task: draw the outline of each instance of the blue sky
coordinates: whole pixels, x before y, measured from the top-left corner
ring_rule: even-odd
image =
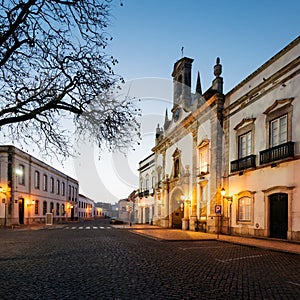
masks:
[[[194,0],[121,0],[124,6],[120,6],[120,0],[115,0],[112,12],[113,16],[111,26],[109,30],[114,39],[109,50],[120,62],[116,69],[126,80],[143,77],[151,77],[170,78],[174,62],[181,57],[181,47],[184,46],[184,55],[194,59],[193,69],[194,81],[196,77],[196,71],[200,71],[203,89],[208,88],[213,78],[212,69],[218,55],[222,60],[225,92],[229,91],[243,79],[299,35],[300,21],[300,1],[296,0],[281,1],[273,0],[253,0],[249,1],[227,0],[214,1]]]
[[[81,193],[97,201],[112,202],[128,196],[132,190],[138,187],[138,163],[151,153],[151,149],[154,144],[154,135],[157,122],[163,121],[165,109],[171,107],[172,88],[171,75],[174,63],[182,57],[181,48],[184,47],[184,55],[194,59],[192,74],[192,85],[195,86],[197,72],[200,71],[203,91],[209,88],[213,79],[213,68],[216,58],[220,56],[223,67],[224,90],[225,94],[293,40],[299,35],[300,21],[300,0],[281,1],[261,0],[244,1],[230,0],[224,1],[184,0],[114,0],[111,12],[113,16],[108,31],[113,38],[111,45],[107,49],[107,53],[118,59],[119,63],[115,68],[116,73],[123,76],[131,90],[131,96],[136,96],[142,98],[143,119],[141,119],[143,140],[141,145],[135,152],[129,151],[126,158],[117,154],[103,153],[99,162],[96,153],[94,160],[90,162],[92,153],[95,149],[82,150],[87,153],[77,160],[72,159],[67,162],[64,170],[79,180]],[[169,96],[154,96],[156,89],[165,92]],[[151,77],[158,79],[154,82]],[[160,88],[158,82],[162,84]]]

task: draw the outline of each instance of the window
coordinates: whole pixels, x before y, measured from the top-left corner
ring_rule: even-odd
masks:
[[[61,192],[62,196],[65,196],[65,182],[62,182],[61,185]]]
[[[39,171],[35,171],[34,176],[34,184],[36,189],[39,189],[40,187],[40,175]]]
[[[200,174],[205,174],[209,173],[209,144],[205,144],[207,145],[201,147],[199,150],[199,170]]]
[[[47,201],[43,201],[43,215],[46,215],[47,211]]]
[[[48,184],[47,180],[48,182],[48,178],[46,174],[44,174],[43,177],[43,191],[47,191]]]
[[[286,98],[288,99],[277,100],[269,107],[263,112],[266,116],[267,138],[266,137],[267,144],[267,148],[272,148],[292,141],[292,117],[293,107],[292,103],[295,98]]]
[[[54,203],[52,202],[50,202],[50,207],[49,212],[52,213],[53,213],[54,207]]]
[[[179,175],[179,160],[178,157],[175,161],[174,166],[174,176],[176,179]]]
[[[54,193],[54,179],[52,176],[50,179],[50,192],[53,193]]]
[[[60,205],[58,202],[56,205],[56,215],[59,216],[60,206]]]
[[[249,197],[243,197],[238,200],[238,217],[239,221],[251,221],[251,198]]]
[[[238,137],[238,157],[241,158],[251,155],[252,149],[252,132],[250,131]]]
[[[69,185],[68,188],[68,199],[71,200],[71,185]]]
[[[62,204],[61,207],[61,213],[64,217],[65,213],[65,204]]]
[[[155,188],[155,176],[153,174],[152,181],[152,188]]]
[[[39,213],[39,200],[35,200],[35,215],[38,215]]]
[[[273,147],[287,142],[288,141],[287,128],[287,115],[284,115],[270,122],[270,147]]]
[[[140,181],[140,191],[144,190],[143,189],[143,178],[141,178]]]
[[[58,194],[59,196],[60,192],[60,182],[57,178],[56,183],[56,194]]]
[[[75,200],[74,198],[75,202],[77,202],[78,189],[76,187],[75,189]]]
[[[72,201],[74,201],[74,186],[72,186]]]
[[[16,171],[19,181],[18,179],[19,185],[25,185],[25,169],[24,165],[19,165],[19,169]]]

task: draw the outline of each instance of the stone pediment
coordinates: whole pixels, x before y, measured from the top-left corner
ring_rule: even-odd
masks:
[[[205,139],[201,140],[202,141],[198,144],[197,148],[200,148],[205,146],[209,144],[209,140],[208,139]]]
[[[256,118],[245,118],[233,128],[235,129],[233,130],[237,130],[241,128],[250,124],[253,124],[255,122]]]
[[[294,98],[292,97],[293,98],[289,98],[277,100],[262,113],[267,114],[268,114],[272,111],[279,108],[284,106],[287,105],[291,105],[292,101],[293,103]]]

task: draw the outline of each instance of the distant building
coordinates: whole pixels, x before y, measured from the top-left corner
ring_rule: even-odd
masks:
[[[156,186],[155,160],[154,152],[143,160],[139,162],[139,190],[136,204],[138,212],[138,218],[137,222],[143,224],[147,224],[145,223],[151,224],[153,223],[154,211],[154,190]]]
[[[13,146],[0,146],[0,225],[13,225],[37,223],[45,223],[47,217],[47,222],[60,222],[66,220],[76,220],[78,217],[78,181],[57,170],[32,156]]]
[[[81,194],[79,194],[78,209],[78,216],[79,220],[83,220],[92,219],[95,217],[95,213],[98,213],[96,212],[95,211],[95,204],[93,200]]]
[[[122,199],[118,201],[118,219],[124,222],[128,223],[132,222],[133,210],[133,206],[134,208],[133,202],[132,202],[127,199]]]
[[[102,202],[99,202],[95,203],[95,217],[111,217],[113,216],[112,205],[110,203]]]

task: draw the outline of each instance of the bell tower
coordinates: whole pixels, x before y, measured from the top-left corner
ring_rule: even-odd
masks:
[[[191,71],[192,67],[193,59],[187,57],[183,57],[174,64],[174,68],[172,73],[173,81],[173,107],[172,112],[179,105],[190,106],[191,104]]]

